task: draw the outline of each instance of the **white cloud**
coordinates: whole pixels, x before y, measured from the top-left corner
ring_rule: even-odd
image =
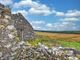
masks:
[[[13,0],[0,0],[0,4],[1,3],[5,5],[7,5],[13,4],[14,5],[12,6],[14,7],[11,9],[13,9],[25,7],[30,7],[28,12],[31,14],[39,15],[43,15],[46,16],[52,14],[56,15],[54,16],[58,16],[62,17],[60,16],[65,17],[71,17],[75,18],[76,17],[80,17],[80,11],[78,10],[69,10],[66,12],[61,12],[54,9],[52,10],[51,11],[50,7],[46,6],[48,5],[42,4],[39,2],[31,0],[21,0],[18,2],[14,3],[14,4],[13,3]]]
[[[63,31],[68,30],[66,31],[71,30],[78,30],[79,28],[76,24],[75,22],[67,22],[69,21],[65,22],[67,21],[62,21],[54,23],[50,23],[43,21],[32,21],[31,24],[32,25],[34,29],[39,30],[45,30],[58,31]]]
[[[53,14],[56,16],[58,16],[62,17],[60,16],[65,17],[72,17],[70,18],[80,17],[80,11],[78,10],[69,10],[66,12],[62,12],[55,10],[53,10]]]
[[[48,15],[52,14],[52,12],[49,7],[43,4],[37,3],[38,2],[33,2],[33,4],[29,10],[29,13],[39,15]]]
[[[31,0],[22,0],[19,2],[14,4],[14,8],[19,8],[24,7],[22,6],[26,7],[30,7],[29,12],[30,14],[41,15],[47,15],[52,14],[52,12],[49,7],[44,4],[42,4],[38,2]],[[17,7],[15,7],[15,6],[16,6]]]
[[[80,18],[70,18],[71,17],[67,18],[69,17],[61,19],[59,20],[64,21],[80,21],[79,19],[80,19]]]
[[[22,13],[22,15],[26,17],[28,13],[26,10],[19,10],[11,12],[14,14],[18,13]]]
[[[46,27],[51,27],[49,28],[53,27],[52,23],[48,23],[47,22]]]
[[[12,0],[0,0],[0,4],[1,3],[5,5],[9,5],[13,3]]]
[[[43,30],[56,31],[72,31],[79,30],[80,28],[76,23],[71,21],[72,22],[68,21],[61,21],[53,23],[46,22],[42,20],[37,21],[39,20],[34,21],[36,20],[32,21],[31,20],[31,24],[35,30]]]
[[[33,28],[36,30],[42,30],[42,27],[38,26],[34,26],[33,24]]]
[[[80,17],[80,11],[76,10],[69,10],[69,12],[68,10],[66,14],[65,12],[65,16],[68,17]]]
[[[32,0],[21,0],[21,1],[14,4],[14,8],[18,8],[25,6],[27,7],[28,6],[32,6]],[[15,7],[15,6],[16,6],[17,7]]]
[[[80,17],[80,11],[78,10],[69,10],[66,12],[61,12],[54,9],[52,9],[46,5],[44,4],[42,4],[39,2],[31,0],[22,0],[20,1],[16,3],[15,3],[13,8],[15,8],[16,10],[16,8],[29,7],[28,11],[30,14],[37,15],[41,15],[46,16],[52,14],[55,16],[66,17]]]
[[[53,23],[46,23],[45,26],[45,30],[51,30],[52,32],[53,28]]]
[[[45,24],[45,22],[44,21],[40,21],[39,19],[39,21],[37,20],[35,21],[30,22],[33,24]]]
[[[69,10],[66,12],[62,12],[56,11],[54,12],[56,16],[60,16],[67,17],[80,17],[80,11],[78,10]]]
[[[31,8],[29,11],[30,14],[40,15],[44,15],[44,16],[52,14],[51,13],[51,11],[47,9],[39,9]]]
[[[56,16],[64,16],[64,12],[56,12]]]
[[[45,25],[45,21],[39,20],[35,20],[37,21],[32,21],[30,22],[34,29],[39,30],[43,30],[44,29],[43,26]]]
[[[23,6],[29,7],[37,9],[49,9],[46,5],[38,3],[38,2],[30,0],[22,0],[19,2],[14,4],[14,6],[22,7]]]
[[[72,22],[66,22],[62,21],[64,22],[58,22],[53,24],[53,29],[51,30],[61,31],[63,31],[68,30],[66,31],[71,30],[77,30],[76,24]]]

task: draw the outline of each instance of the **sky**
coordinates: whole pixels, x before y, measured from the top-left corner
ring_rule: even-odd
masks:
[[[80,31],[80,0],[0,0],[0,4],[1,3],[5,5],[9,5],[11,9],[13,14],[18,13],[22,13],[23,15],[30,23],[35,30],[40,30],[55,31]]]

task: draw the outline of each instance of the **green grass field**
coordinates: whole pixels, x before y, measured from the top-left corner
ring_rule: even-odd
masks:
[[[33,46],[37,46],[38,43],[40,43],[44,44],[49,47],[58,46],[68,47],[78,49],[76,50],[80,50],[80,43],[78,39],[78,41],[74,40],[76,41],[72,41],[72,37],[77,37],[77,36],[73,34],[73,36],[72,34],[70,38],[70,35],[69,38],[67,34],[65,37],[63,36],[64,37],[63,39],[61,35],[61,38],[57,37],[56,36],[56,40],[54,37],[51,36],[55,33],[49,34],[50,33],[44,34],[46,33],[37,32],[36,35],[37,35],[35,39],[33,40],[29,40],[28,42]],[[69,40],[70,41],[66,40],[68,38]],[[41,34],[42,34],[42,35],[41,36]],[[48,35],[49,35],[49,36],[48,37]],[[55,35],[54,34],[54,36],[55,36]],[[67,35],[67,38],[66,37]],[[79,37],[79,36],[78,35],[78,37]],[[57,38],[58,38],[58,39],[57,40]],[[71,39],[71,42],[70,40]]]

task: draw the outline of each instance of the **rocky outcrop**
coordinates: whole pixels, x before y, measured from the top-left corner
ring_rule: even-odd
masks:
[[[24,41],[21,41],[16,44],[17,43],[13,43],[13,46],[9,45],[11,44],[6,45],[4,50],[2,50],[6,52],[0,52],[0,60],[80,60],[77,56],[78,55],[80,55],[74,52],[77,51],[75,49],[67,48],[59,46],[60,47],[54,47],[50,48],[40,43],[35,47],[30,46],[30,45],[25,43]],[[75,51],[73,51],[74,49]]]
[[[9,33],[5,31],[8,26],[8,29],[9,27],[8,32],[11,27],[13,31],[14,30],[13,27],[15,28],[16,34],[18,35],[17,38],[18,36],[20,40],[27,40],[31,38],[33,38],[34,34],[34,32],[32,26],[30,24],[24,17],[21,13],[15,14],[11,14],[11,10],[7,7],[5,7],[5,6],[0,4],[0,24],[1,26],[0,25],[1,29],[0,31],[2,31],[2,28],[4,31],[2,32],[7,33],[2,35],[6,36],[4,37],[9,36],[5,34],[7,34]],[[9,34],[13,32],[11,31],[10,31]],[[3,25],[5,27],[3,28],[2,27]]]
[[[17,30],[17,32],[19,36],[20,37],[22,37],[19,39],[25,40],[31,38],[33,38],[34,34],[33,28],[32,27],[29,22],[25,19],[21,13],[17,13],[19,14],[14,14],[12,15],[12,19],[13,19],[15,24],[14,25]]]
[[[21,60],[19,59],[18,58],[18,57],[22,50],[26,50],[23,48],[26,48],[26,45],[23,44],[26,40],[31,39],[34,37],[34,31],[32,27],[28,21],[22,16],[23,15],[19,13],[17,14],[11,14],[11,10],[7,7],[1,4],[0,5],[0,60]]]

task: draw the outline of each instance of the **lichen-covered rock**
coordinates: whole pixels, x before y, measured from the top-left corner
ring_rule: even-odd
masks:
[[[32,26],[30,24],[24,17],[21,13],[15,14],[11,14],[11,12],[10,8],[7,7],[1,4],[0,5],[0,31],[1,33],[2,31],[6,34],[3,34],[4,36],[7,35],[12,38],[15,34],[12,34],[12,32],[16,32],[18,37],[19,37],[20,40],[27,40],[31,38],[33,38],[34,34],[34,32]]]
[[[33,38],[34,34],[33,28],[32,27],[28,21],[22,16],[23,15],[19,13],[17,14],[13,14],[12,17],[13,21],[14,19],[15,24],[14,25],[17,30],[18,35],[21,37],[20,40],[22,39],[23,40],[30,39],[28,38]]]
[[[5,6],[0,4],[0,60],[11,60],[15,59],[16,60],[21,60],[17,58],[19,58],[19,55],[22,54],[21,51],[24,51],[26,47],[26,44],[24,43],[25,41],[34,37],[34,32],[32,26],[30,24],[20,13],[16,14],[11,14],[11,12],[9,8],[5,7]],[[23,55],[20,56],[21,57]]]

